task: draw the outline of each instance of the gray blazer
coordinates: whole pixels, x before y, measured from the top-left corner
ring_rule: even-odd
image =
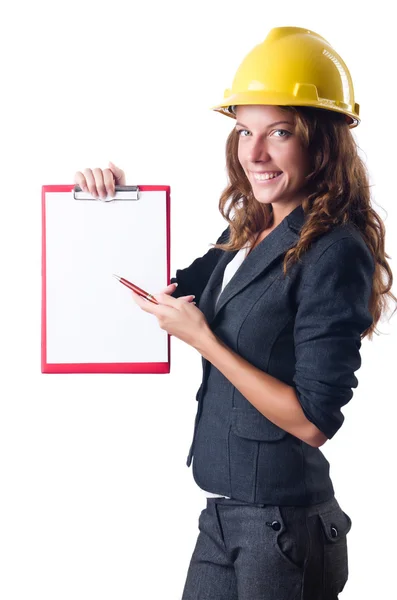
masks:
[[[227,264],[237,253],[212,249],[185,269],[179,270],[171,281],[179,284],[174,297],[195,293],[197,305],[204,314],[213,332],[229,347],[259,369],[294,387],[305,414],[328,438],[332,438],[343,423],[341,408],[351,399],[358,382],[354,374],[360,367],[360,334],[372,324],[372,317],[368,309],[374,270],[374,260],[359,231],[351,224],[336,227],[316,240],[298,263],[292,266],[284,277],[282,265],[285,252],[297,243],[305,217],[302,207],[298,206],[248,255],[220,295],[216,308],[214,303]],[[326,501],[335,494],[329,475],[329,464],[319,448],[314,448],[277,426],[260,413],[219,370],[203,358],[203,378],[196,397],[198,403],[193,440],[187,461],[189,467],[194,454],[193,475],[196,483],[205,490],[248,502],[282,505],[309,505]],[[226,229],[218,241],[226,241],[230,231]]]

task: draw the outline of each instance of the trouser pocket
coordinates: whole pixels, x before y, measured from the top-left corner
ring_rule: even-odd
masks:
[[[337,596],[344,588],[348,578],[348,563],[347,534],[351,528],[351,518],[340,508],[335,508],[328,512],[320,513],[318,515],[321,525],[323,545],[323,576],[324,596],[325,600],[334,600]]]
[[[310,541],[306,521],[305,508],[279,506],[280,522],[280,528],[276,540],[276,546],[278,551],[283,557],[286,560],[300,570],[303,571],[310,547]],[[277,529],[277,520],[273,523],[267,523],[267,525],[272,526]]]

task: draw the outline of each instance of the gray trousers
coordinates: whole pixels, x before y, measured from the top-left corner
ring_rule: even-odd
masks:
[[[351,519],[340,507],[335,498],[323,503],[306,507],[274,506],[259,504],[250,504],[232,499],[220,498],[207,498],[207,505],[199,517],[199,534],[191,560],[183,593],[182,600],[335,600],[343,589],[348,578],[348,560],[346,536],[351,526]]]

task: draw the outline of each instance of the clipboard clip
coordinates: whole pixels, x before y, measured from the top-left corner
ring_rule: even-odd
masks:
[[[132,200],[140,200],[140,191],[138,186],[115,186],[115,197],[108,197],[104,199],[100,198],[95,198],[88,192],[84,192],[81,187],[76,185],[73,190],[73,196],[75,200],[88,200],[105,202],[109,202],[123,200],[129,201]]]

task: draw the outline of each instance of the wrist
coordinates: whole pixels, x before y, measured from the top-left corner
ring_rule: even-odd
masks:
[[[205,358],[209,358],[208,357],[211,353],[212,349],[217,347],[218,342],[218,338],[214,334],[210,328],[203,330],[202,334],[198,338],[193,347]]]

